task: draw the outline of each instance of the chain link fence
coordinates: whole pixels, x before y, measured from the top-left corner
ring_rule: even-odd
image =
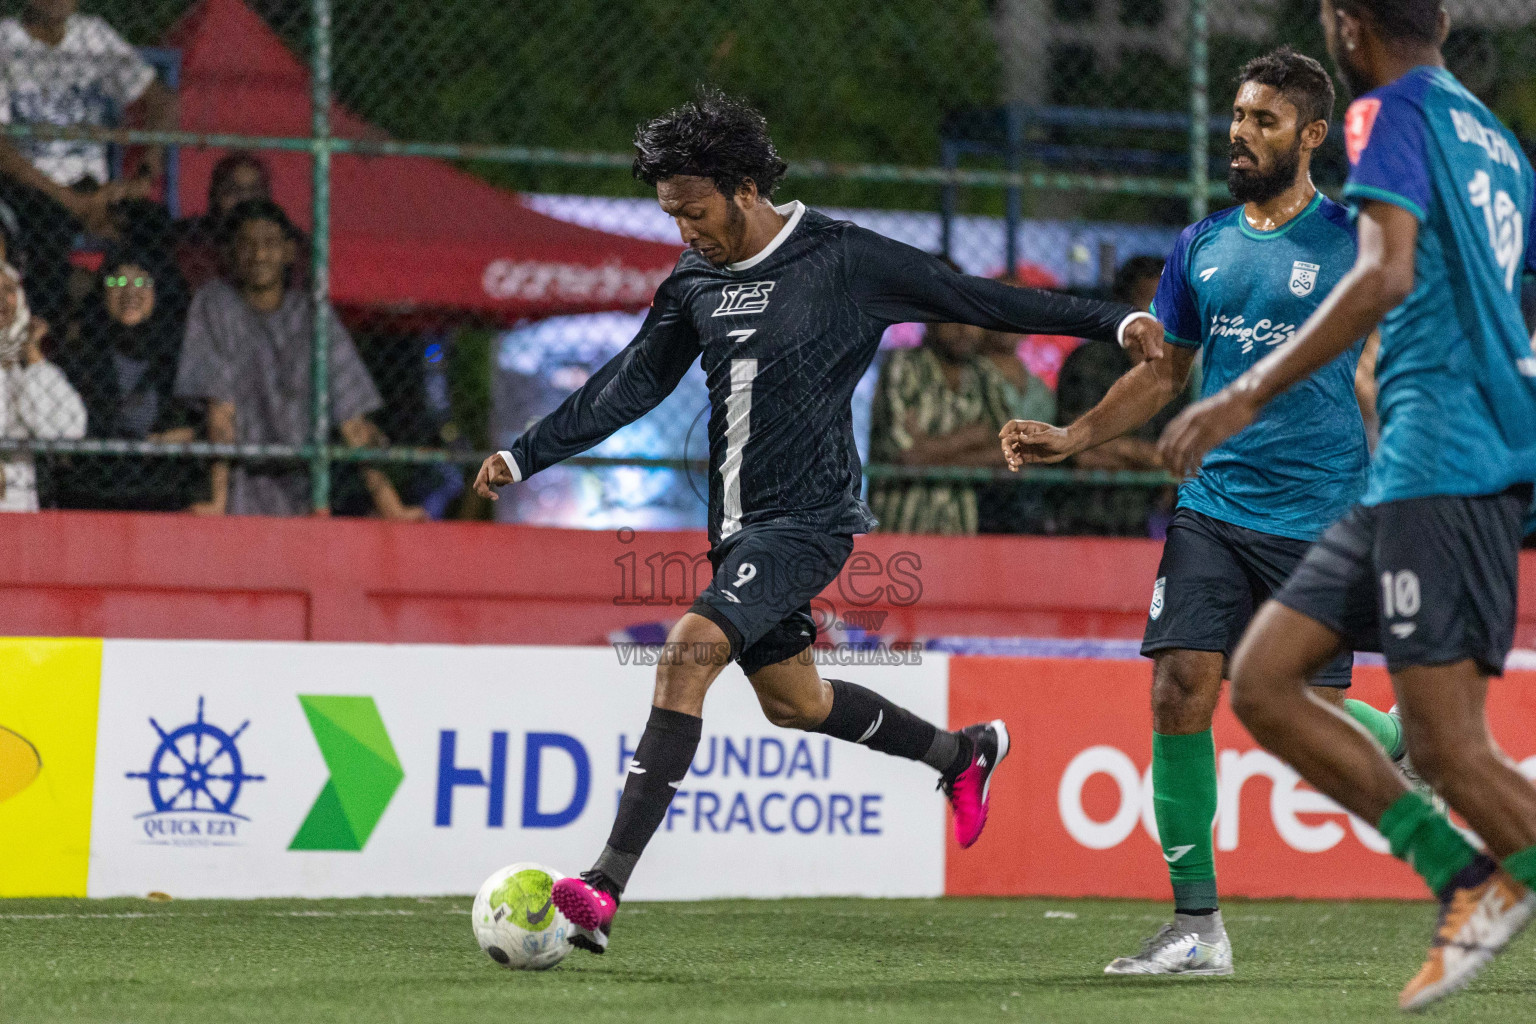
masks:
[[[493,512],[464,487],[478,462],[549,410],[632,337],[651,292],[677,256],[675,228],[627,171],[633,126],[713,82],[763,109],[792,171],[781,193],[948,257],[966,271],[1103,295],[1130,261],[1145,276],[1186,222],[1221,201],[1229,81],[1243,61],[1283,41],[1322,56],[1315,0],[790,0],[770,5],[698,0],[566,0],[559,5],[479,0],[144,0],[128,6],[70,0],[1,2],[0,240],[20,279],[0,287],[31,311],[10,317],[3,344],[5,509],[52,507],[483,519]],[[696,368],[672,399],[580,460],[513,488],[494,513],[516,521],[639,528],[704,524],[706,391]],[[1169,508],[1167,481],[1130,456],[1016,478],[985,467],[871,466],[871,488],[948,487],[976,502],[974,529],[1145,534]],[[1536,15],[1520,0],[1458,0],[1449,55],[1457,71],[1519,131],[1536,135],[1536,89],[1522,72],[1536,55]],[[987,338],[1014,411],[1064,422],[1123,368],[1100,360],[1062,374],[1075,339]],[[860,390],[855,419],[862,442],[881,413],[880,359]],[[887,339],[890,352],[911,351],[923,331],[899,325]],[[1343,180],[1337,153],[1318,172],[1324,188]]]

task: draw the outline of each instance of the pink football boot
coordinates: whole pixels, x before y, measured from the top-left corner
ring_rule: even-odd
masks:
[[[573,945],[597,954],[604,953],[608,945],[612,922],[619,902],[612,894],[580,877],[566,877],[554,883],[551,897],[555,906],[578,931],[572,938]]]
[[[972,725],[961,730],[973,743],[971,763],[954,779],[942,779],[940,785],[951,803],[956,841],[961,848],[969,848],[978,840],[984,828],[988,816],[990,782],[992,774],[1008,754],[1010,746],[1009,734],[1003,720],[997,719],[985,724]]]

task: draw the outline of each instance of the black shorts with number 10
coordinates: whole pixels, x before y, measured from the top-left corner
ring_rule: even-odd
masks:
[[[1170,522],[1141,651],[1144,656],[1171,649],[1216,652],[1230,656],[1259,607],[1278,592],[1309,550],[1310,542],[1254,531],[1181,507]],[[1350,686],[1353,655],[1348,651],[1334,660],[1312,681],[1314,685],[1342,688]]]
[[[1389,671],[1473,661],[1484,675],[1500,676],[1515,636],[1520,549],[1525,515],[1531,504],[1532,485],[1523,483],[1500,493],[1476,496],[1431,496],[1357,507],[1324,534],[1276,598],[1285,606],[1330,628],[1356,650],[1384,653]]]

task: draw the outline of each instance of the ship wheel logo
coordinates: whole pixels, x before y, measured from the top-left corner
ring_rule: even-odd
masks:
[[[154,809],[150,814],[203,812],[247,819],[233,810],[243,787],[248,782],[265,781],[265,776],[247,774],[236,742],[250,723],[248,719],[230,734],[204,719],[204,698],[199,696],[196,720],[168,732],[151,716],[149,722],[161,740],[153,754],[147,772],[127,772],[125,777],[146,780]]]

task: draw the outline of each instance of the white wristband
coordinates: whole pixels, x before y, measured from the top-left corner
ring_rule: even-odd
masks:
[[[512,476],[514,482],[520,482],[523,478],[518,465],[509,450],[502,450],[497,453],[504,462]]]
[[[1157,319],[1148,312],[1140,311],[1135,311],[1127,316],[1119,325],[1117,329],[1117,340],[1120,346],[1124,348],[1126,344],[1125,336],[1127,327],[1132,323],[1139,319],[1143,318],[1155,321]]]

